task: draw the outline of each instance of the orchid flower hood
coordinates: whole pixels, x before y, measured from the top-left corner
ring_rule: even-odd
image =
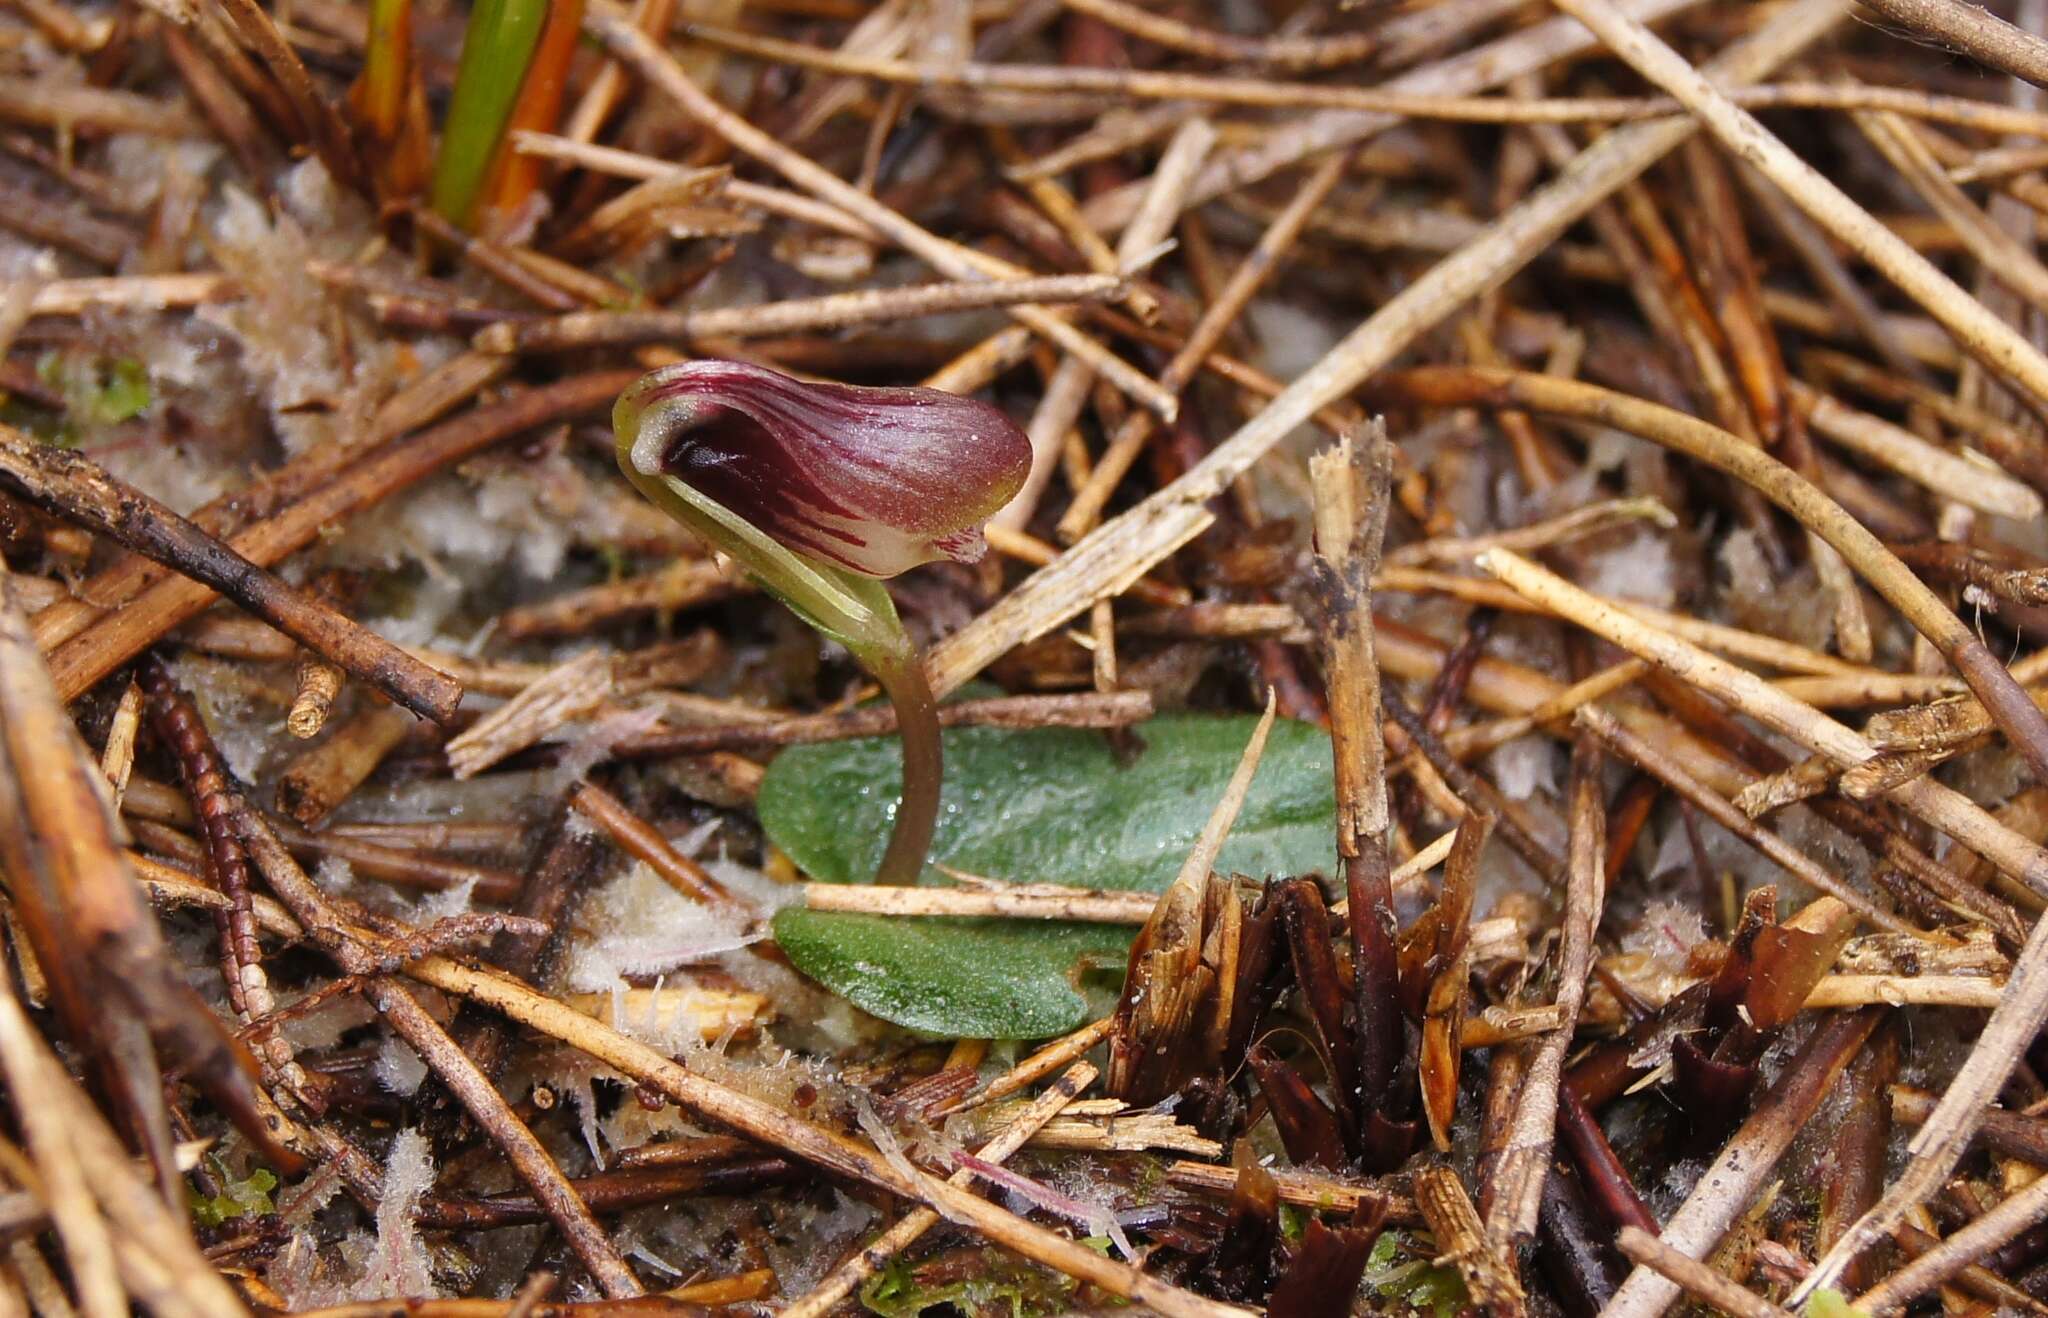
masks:
[[[760,366],[703,359],[655,370],[621,396],[614,414],[628,475],[676,480],[728,510],[774,540],[814,560],[869,577],[891,577],[922,563],[943,559],[973,563],[986,551],[981,526],[1021,488],[1031,465],[1029,440],[998,408],[973,399],[920,387],[870,387],[800,381]]]

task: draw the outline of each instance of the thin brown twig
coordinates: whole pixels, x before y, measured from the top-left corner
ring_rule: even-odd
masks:
[[[609,792],[593,783],[583,782],[571,791],[568,801],[570,808],[605,829],[626,852],[650,866],[665,882],[688,899],[712,906],[746,912],[747,907],[700,865],[677,850],[660,833]],[[904,892],[918,891],[913,889],[891,889]]]
[[[1986,1113],[1977,1131],[1976,1142],[1998,1154],[2024,1160],[2037,1166],[2048,1167],[2048,1125],[2040,1117],[1995,1108]],[[1926,1090],[1896,1084],[1889,1089],[1892,1114],[1899,1122],[1916,1126],[1923,1123],[1935,1108],[1939,1096]]]
[[[1790,1318],[1787,1311],[1748,1290],[1715,1269],[1675,1249],[1637,1226],[1622,1227],[1616,1242],[1617,1248],[1633,1262],[1656,1271],[1698,1299],[1738,1318]]]
[[[1959,1270],[1950,1281],[1953,1287],[1990,1301],[1993,1305],[2008,1306],[2015,1311],[2040,1315],[2048,1312],[2048,1306],[2033,1298],[2028,1292],[1981,1265],[1969,1264]],[[1909,1257],[1915,1258],[1943,1244],[1941,1237],[1908,1223],[1901,1223],[1894,1231],[1894,1240]]]
[[[1299,425],[1349,393],[1468,299],[1504,280],[1562,234],[1579,216],[1691,134],[1687,123],[1648,123],[1616,129],[1585,150],[1557,180],[1493,223],[1486,232],[1404,288],[1296,379],[1249,422],[1178,479],[1075,544],[1059,561],[1017,586],[997,605],[929,651],[926,661],[936,693],[947,694],[1013,647],[1050,630],[1138,579],[1208,525],[1206,504]],[[1800,0],[1713,62],[1711,70],[1724,83],[1751,82],[1825,32],[1841,15],[1835,0]],[[1229,187],[1242,186],[1246,179],[1232,175]]]
[[[149,496],[122,482],[81,454],[46,445],[10,427],[0,426],[0,481],[40,506],[47,507],[223,594],[294,639],[423,716],[445,723],[462,698],[460,685],[302,591],[288,585]]]
[[[1660,1238],[1665,1246],[1685,1257],[1702,1260],[1752,1201],[1801,1127],[1808,1121],[1878,1023],[1881,1011],[1870,1008],[1829,1018],[1807,1040],[1748,1119],[1727,1142],[1680,1207],[1667,1222]],[[1616,1293],[1606,1311],[1613,1318],[1656,1318],[1679,1294],[1680,1286],[1651,1268],[1639,1265]]]
[[[617,1033],[510,979],[434,956],[408,965],[407,975],[505,1014],[532,1029],[561,1040],[657,1090],[692,1111],[842,1175],[853,1176],[924,1204],[1046,1265],[1179,1318],[1219,1318],[1236,1310],[1163,1282],[1016,1217],[977,1196],[918,1171],[908,1176],[875,1150],[689,1070],[647,1046]]]
[[[933,1111],[932,1116],[942,1116],[984,1105],[1026,1088],[1065,1065],[1080,1058],[1104,1039],[1114,1024],[1114,1017],[1106,1016],[1046,1045],[972,1094],[941,1106]]]
[[[603,44],[686,113],[738,149],[766,163],[803,188],[862,220],[954,280],[1018,278],[1023,272],[1015,265],[941,239],[768,135],[703,92],[673,58],[608,3],[592,4],[586,24]],[[1028,304],[1008,309],[1016,319],[1066,351],[1086,361],[1138,401],[1169,419],[1177,412],[1178,400],[1158,387],[1147,376],[1051,311]]]
[[[291,44],[283,37],[273,19],[253,0],[221,0],[220,9],[242,38],[261,57],[288,100],[310,142],[336,180],[353,186],[362,178],[351,135],[332,99],[322,94]]]
[[[2048,1208],[2048,1178],[2038,1178],[1930,1249],[1889,1274],[1881,1283],[1856,1298],[1855,1307],[1879,1316],[1895,1313],[2017,1235],[2038,1225]]]
[[[844,328],[1025,303],[1049,305],[1116,299],[1126,293],[1128,276],[1113,274],[1063,275],[941,283],[861,291],[702,311],[640,310],[580,311],[543,319],[502,322],[479,331],[473,343],[479,351],[499,353],[539,353],[728,337],[748,338]]]
[[[1669,408],[1590,385],[1532,373],[1445,366],[1396,373],[1376,379],[1369,392],[1384,400],[1519,408],[1612,424],[1727,472],[1785,510],[1836,550],[1940,650],[1992,713],[1999,726],[2038,773],[2048,775],[2048,721],[1970,627],[1889,552],[1863,524],[1791,468],[1716,426]]]
[[[1982,6],[1955,0],[1860,0],[1866,6],[1920,34],[1926,35],[1991,67],[2038,85],[2048,86],[2048,40],[2009,23]]]
[[[253,1067],[177,968],[115,840],[118,823],[106,805],[105,782],[85,751],[11,598],[11,576],[0,563],[0,788],[0,853],[10,874],[13,905],[73,1038],[97,1041],[105,1051],[104,1074],[122,1106],[124,1123],[138,1132],[167,1195],[176,1185],[161,1081],[150,1042],[173,1054],[245,1136],[283,1169],[297,1170],[301,1161],[280,1143],[252,1077]]]
[[[989,126],[990,142],[1012,181],[1018,183],[1090,268],[1099,274],[1116,274],[1120,268],[1116,251],[1087,224],[1073,195],[1056,179],[1042,175],[1019,177],[1006,168],[1019,162],[1023,155],[1012,132],[1000,125]],[[1121,298],[1130,312],[1148,325],[1157,321],[1160,313],[1159,299],[1148,289],[1134,283]]]
[[[612,1299],[629,1299],[645,1292],[586,1205],[529,1127],[518,1118],[490,1080],[406,988],[390,977],[373,977],[364,984],[365,996],[459,1100],[470,1115],[503,1152],[517,1175],[529,1186],[550,1219],[607,1296]]]
[[[234,536],[227,546],[258,567],[274,563],[355,512],[507,436],[557,418],[609,406],[618,393],[638,376],[632,371],[598,371],[535,388],[505,402],[477,410],[372,451],[340,476]],[[101,616],[46,655],[59,691],[69,700],[84,692],[177,624],[197,614],[217,597],[211,586],[180,577],[168,577],[142,591],[121,608]]]

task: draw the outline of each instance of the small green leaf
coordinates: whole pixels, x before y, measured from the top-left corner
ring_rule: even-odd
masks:
[[[279,1186],[276,1175],[266,1168],[258,1168],[242,1180],[230,1179],[224,1164],[216,1157],[209,1156],[208,1165],[223,1189],[220,1194],[208,1197],[188,1185],[187,1192],[194,1221],[205,1227],[217,1227],[230,1220],[248,1216],[268,1216],[276,1211],[270,1193]]]
[[[929,919],[820,912],[791,907],[779,912],[774,923],[776,940],[798,969],[869,1013],[905,1027],[947,1037],[1036,1039],[1068,1032],[1087,1020],[1091,1006],[1077,979],[1089,965],[1120,976],[1133,930],[1109,926],[1001,920]]]
[[[42,381],[65,395],[68,422],[79,425],[104,426],[127,421],[147,411],[153,401],[147,367],[139,360],[126,357],[103,360],[68,357],[55,351],[45,353],[37,364],[37,374]],[[75,438],[61,446],[70,447]]]
[[[1813,1294],[1806,1310],[1809,1318],[1871,1318],[1868,1313],[1853,1306],[1841,1291],[1824,1287]]]
[[[1397,1231],[1382,1231],[1369,1256],[1363,1279],[1387,1304],[1386,1311],[1428,1314],[1435,1318],[1452,1318],[1469,1308],[1469,1298],[1462,1279],[1455,1269],[1434,1263],[1432,1249],[1424,1248]]]
[[[865,1309],[884,1318],[912,1318],[934,1309],[975,1314],[1007,1313],[1013,1318],[1030,1318],[1068,1311],[1075,1284],[1069,1279],[991,1250],[983,1253],[985,1265],[980,1275],[929,1282],[920,1279],[917,1268],[898,1258],[863,1285],[859,1297]]]
[[[1160,891],[1174,878],[1236,765],[1256,719],[1180,715],[1158,718],[1135,730],[1142,749],[1126,762],[1102,734],[1069,730],[956,729],[945,733],[946,783],[932,860],[1007,882],[1053,882],[1104,889]],[[1120,975],[1133,930],[1127,927],[1002,920],[917,919],[817,912],[791,907],[775,917],[776,939],[799,969],[870,1013],[907,1027],[950,1037],[1039,1038],[1073,1029],[1088,1020],[1087,975],[1099,971],[1105,989]],[[757,807],[766,832],[809,876],[824,882],[860,882],[873,874],[887,840],[899,782],[900,751],[892,738],[793,748],[775,759],[762,785]],[[1274,728],[1257,777],[1217,867],[1259,877],[1328,871],[1335,861],[1330,745],[1313,725],[1281,720]]]
[[[144,413],[150,405],[152,396],[146,367],[140,361],[130,358],[121,358],[113,361],[94,402],[96,419],[109,423],[124,421]]]

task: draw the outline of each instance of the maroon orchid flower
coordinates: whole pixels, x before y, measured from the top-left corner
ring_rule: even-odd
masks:
[[[622,471],[649,499],[748,569],[759,582],[819,630],[841,641],[880,681],[896,706],[904,742],[904,794],[878,878],[885,883],[912,883],[921,872],[938,811],[941,763],[935,703],[921,665],[879,579],[937,559],[975,562],[985,550],[981,526],[1017,492],[1030,468],[1030,442],[1004,414],[988,404],[934,390],[811,383],[743,363],[707,359],[654,371],[621,396],[613,414]]]
[[[667,367],[646,377],[619,401],[637,417],[630,457],[638,472],[674,477],[796,551],[863,575],[886,578],[933,559],[975,562],[985,549],[980,526],[1014,495],[1030,469],[1029,441],[1005,415],[989,404],[932,389],[867,387],[807,382],[739,362],[705,360]]]

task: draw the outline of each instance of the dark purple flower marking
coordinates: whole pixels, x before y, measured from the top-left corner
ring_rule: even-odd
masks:
[[[884,578],[937,558],[974,562],[986,550],[980,527],[1020,489],[1030,467],[1030,441],[1001,411],[983,402],[931,389],[802,382],[768,369],[731,361],[703,360],[667,367],[646,377],[620,400],[638,425],[629,460],[643,474],[672,476],[798,552],[865,575]]]

